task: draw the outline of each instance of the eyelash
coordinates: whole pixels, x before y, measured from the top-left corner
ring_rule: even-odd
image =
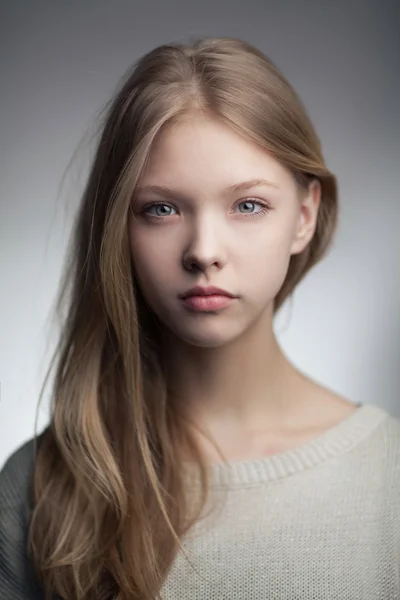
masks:
[[[261,211],[254,213],[241,213],[248,217],[258,217],[268,213],[271,209],[270,205],[262,201],[250,198],[239,202],[238,205],[248,202],[255,204],[261,205]],[[153,219],[159,221],[163,220],[169,216],[159,216],[146,214],[146,211],[150,209],[151,207],[159,205],[164,206],[168,206],[172,208],[176,208],[169,203],[160,201],[156,201],[146,205],[141,209],[140,213],[145,215],[149,219]]]

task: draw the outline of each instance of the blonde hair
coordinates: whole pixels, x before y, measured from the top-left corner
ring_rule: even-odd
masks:
[[[55,592],[64,598],[85,599],[148,600],[157,598],[185,534],[200,516],[209,494],[208,467],[190,432],[186,420],[168,394],[157,339],[157,323],[145,305],[133,271],[128,241],[127,221],[132,197],[149,158],[154,140],[166,126],[176,123],[196,111],[216,116],[230,127],[269,152],[292,172],[302,189],[315,177],[321,184],[321,200],[315,235],[303,252],[291,257],[287,276],[274,302],[275,313],[309,270],[322,258],[331,242],[337,219],[337,193],[335,176],[325,166],[319,140],[301,102],[288,82],[268,58],[247,42],[232,38],[205,38],[186,45],[180,43],[158,46],[140,59],[124,79],[107,109],[102,132],[76,219],[69,254],[58,297],[58,309],[68,300],[67,316],[45,380],[57,360],[51,400],[51,421],[39,438],[36,451],[28,551],[49,600]],[[190,516],[182,457],[185,449],[200,472],[201,492],[198,509]]]

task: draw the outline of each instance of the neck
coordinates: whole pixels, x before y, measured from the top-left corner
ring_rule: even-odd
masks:
[[[295,370],[286,358],[280,348],[273,331],[271,314],[267,314],[250,328],[244,336],[218,347],[208,348],[192,346],[164,331],[163,342],[168,388],[183,410],[193,419],[198,422],[214,423],[223,422],[226,427],[249,429],[259,425],[263,422],[275,427],[286,423],[293,411],[293,381],[295,377]],[[291,385],[292,393],[288,393]]]

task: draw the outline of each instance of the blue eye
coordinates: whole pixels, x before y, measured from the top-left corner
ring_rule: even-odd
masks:
[[[172,216],[177,213],[175,208],[170,204],[163,202],[153,202],[142,208],[141,213],[150,219],[159,220],[163,220],[165,217]],[[263,201],[250,199],[239,202],[236,206],[245,206],[245,211],[240,210],[241,214],[251,217],[261,216],[270,210],[270,206]],[[258,206],[260,210],[254,210]],[[171,212],[175,210],[175,213]]]
[[[150,214],[149,216],[158,218],[162,218],[171,215],[171,211],[176,209],[174,209],[171,205],[165,203],[160,202],[154,203],[153,203],[144,208],[141,212],[148,215],[151,209],[156,209],[156,213],[154,214]],[[166,210],[157,210],[159,209],[168,209]]]
[[[237,206],[245,206],[250,207],[250,210],[248,211],[242,211],[240,212],[244,212],[247,214],[248,212],[252,213],[253,211],[251,210],[252,206],[253,208],[259,203],[252,201],[247,200],[242,202]]]
[[[246,211],[241,211],[243,215],[244,214],[251,217],[256,216],[260,216],[268,212],[270,209],[269,205],[263,202],[256,200],[244,200],[239,203],[238,206],[247,206],[247,208],[250,208],[250,211],[244,210]],[[260,206],[260,210],[256,211],[251,211],[251,207],[252,208],[256,206]]]

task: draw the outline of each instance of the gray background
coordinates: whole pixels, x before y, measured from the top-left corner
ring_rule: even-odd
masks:
[[[276,321],[276,331],[285,350],[298,366],[314,378],[356,402],[373,403],[400,417],[399,388],[399,195],[398,191],[399,149],[398,109],[400,105],[399,66],[399,2],[381,0],[299,1],[187,1],[166,2],[136,1],[36,2],[19,0],[1,5],[0,54],[1,58],[0,263],[1,286],[0,303],[0,465],[15,447],[33,435],[35,411],[41,382],[56,338],[47,321],[57,285],[72,218],[83,185],[92,146],[85,141],[66,180],[61,178],[84,133],[91,132],[94,117],[111,95],[124,72],[141,55],[160,43],[206,35],[240,37],[258,46],[277,64],[302,97],[320,136],[328,166],[338,175],[341,206],[340,226],[332,252],[299,286],[293,304],[287,304]],[[39,431],[48,423],[48,395],[40,410]]]

